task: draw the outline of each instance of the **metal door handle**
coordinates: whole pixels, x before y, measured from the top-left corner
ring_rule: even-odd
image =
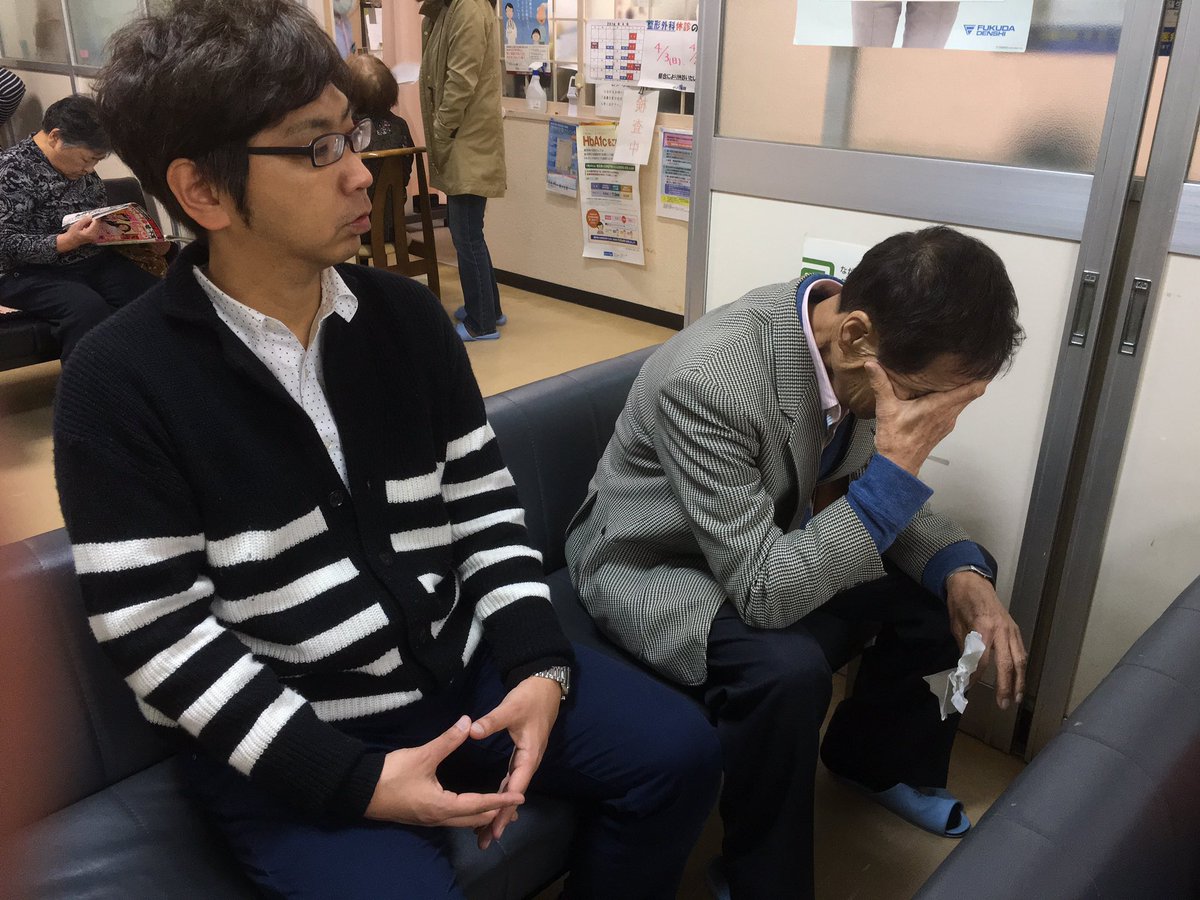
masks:
[[[1077,297],[1075,314],[1071,329],[1069,341],[1070,345],[1081,347],[1085,345],[1090,325],[1099,275],[1096,271],[1084,270],[1082,273]]]
[[[1140,339],[1152,283],[1149,279],[1135,277],[1132,284],[1128,306],[1118,351],[1121,354],[1132,356],[1136,353]]]

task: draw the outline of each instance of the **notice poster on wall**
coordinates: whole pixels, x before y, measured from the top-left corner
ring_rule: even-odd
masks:
[[[884,47],[1012,52],[1024,52],[1029,35],[1033,0],[924,0],[920,2],[875,2],[871,0],[798,0],[794,45]]]
[[[671,89],[691,93],[695,93],[698,43],[698,25],[697,21],[651,19],[646,22],[645,47],[643,51],[641,75],[639,86]]]
[[[502,34],[506,71],[528,73],[531,66],[548,61],[551,36],[546,0],[504,0],[500,8]]]
[[[578,125],[576,132],[578,149],[580,209],[583,233],[583,258],[607,259],[639,265],[645,265],[637,166],[613,162],[613,155],[617,141],[617,125],[613,123]]]
[[[655,91],[646,91],[626,87],[623,99],[617,134],[617,145],[614,152],[614,161],[639,165],[647,165],[653,144],[653,138],[658,106],[659,94]]]
[[[686,221],[689,216],[693,165],[694,157],[692,132],[663,128],[661,132],[660,172],[658,190],[657,213],[659,217]]]
[[[622,82],[596,82],[595,89],[595,108],[598,115],[609,117],[619,117],[626,87]]]
[[[577,197],[578,173],[578,161],[576,139],[576,125],[552,118],[549,122],[547,152],[547,192],[573,197]]]
[[[816,274],[830,275],[844,280],[870,248],[865,245],[807,236],[802,245],[802,267],[799,273],[800,277]]]

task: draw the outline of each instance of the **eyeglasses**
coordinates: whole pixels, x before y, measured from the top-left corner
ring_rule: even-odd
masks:
[[[372,135],[372,121],[368,118],[361,121],[348,133],[329,133],[318,136],[305,147],[271,147],[253,146],[247,147],[247,153],[253,155],[297,155],[308,156],[313,167],[324,167],[340,161],[348,145],[356,153],[361,152],[369,145]]]

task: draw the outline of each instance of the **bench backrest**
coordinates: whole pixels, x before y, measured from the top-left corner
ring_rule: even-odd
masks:
[[[549,574],[566,565],[563,550],[566,528],[583,500],[597,464],[613,432],[617,418],[639,370],[654,348],[644,349],[491,396],[486,402],[487,412],[526,512],[526,522],[533,545],[543,553],[545,571]]]

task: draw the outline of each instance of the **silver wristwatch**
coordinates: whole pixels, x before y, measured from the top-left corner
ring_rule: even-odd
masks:
[[[947,574],[946,578],[947,584],[951,576],[964,571],[971,571],[983,577],[990,582],[994,583],[994,577],[985,570],[978,566],[971,564],[956,567]]]
[[[565,700],[568,696],[570,691],[570,667],[560,665],[550,667],[544,670],[534,673],[531,677],[539,677],[548,679],[556,682],[559,686],[561,694],[561,700]]]

